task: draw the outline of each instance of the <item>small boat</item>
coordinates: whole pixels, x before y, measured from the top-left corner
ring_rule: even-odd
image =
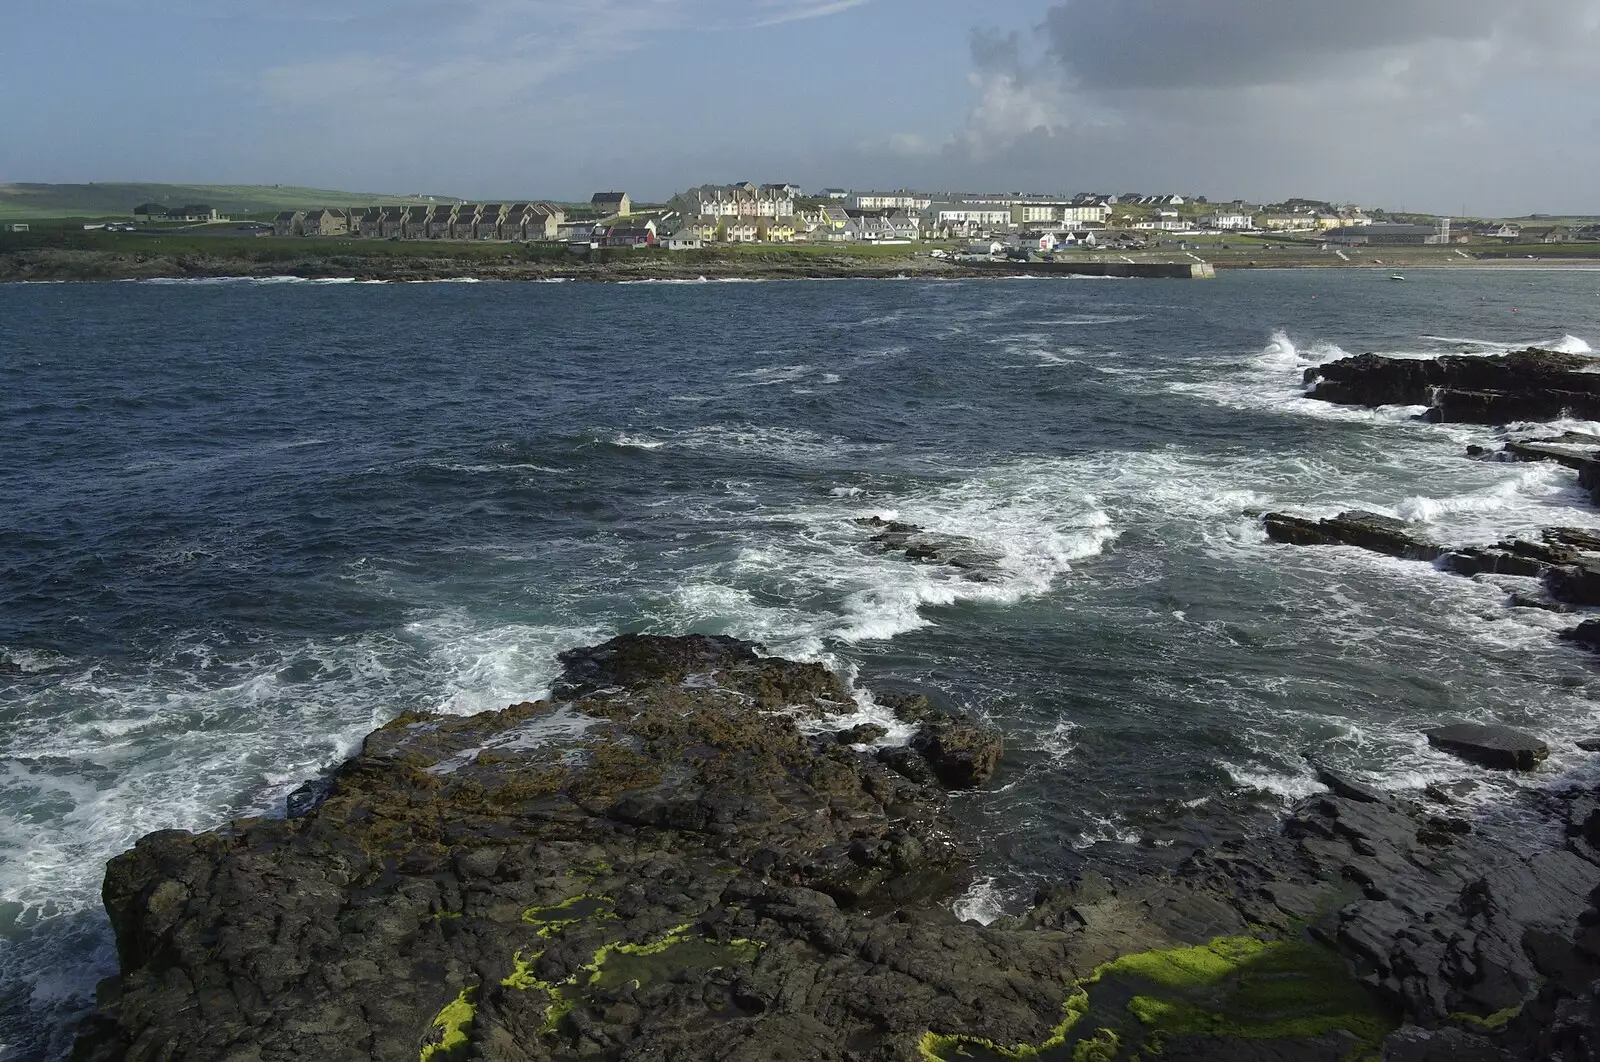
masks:
[[[1393,281],[1405,281],[1407,278],[1402,273],[1396,272],[1391,274],[1389,279]]]

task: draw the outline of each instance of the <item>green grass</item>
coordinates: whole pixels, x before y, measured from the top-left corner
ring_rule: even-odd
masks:
[[[134,207],[150,201],[174,208],[193,203],[205,203],[233,216],[325,207],[412,205],[430,205],[435,200],[399,195],[338,191],[283,185],[194,185],[114,182],[87,184],[52,184],[0,183],[0,221],[28,221],[34,219],[78,217],[97,218],[131,218]],[[449,203],[457,200],[441,196],[436,202]]]

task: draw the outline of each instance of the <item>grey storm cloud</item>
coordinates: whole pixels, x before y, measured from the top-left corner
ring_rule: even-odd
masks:
[[[1300,194],[1394,205],[1421,204],[1490,210],[1594,210],[1592,173],[1600,164],[1600,84],[1600,0],[1142,0],[1056,0],[1032,31],[975,30],[969,38],[975,101],[961,129],[945,143],[941,162],[972,183],[1000,173],[1044,186],[1170,188],[1260,199]]]
[[[1337,74],[1343,64],[1431,44],[1485,47],[1499,53],[1571,52],[1593,46],[1600,31],[1600,3],[1592,0],[1316,0],[1064,0],[1049,11],[1044,24],[1052,54],[1065,65],[1077,89],[1089,91],[1260,86],[1314,80]]]

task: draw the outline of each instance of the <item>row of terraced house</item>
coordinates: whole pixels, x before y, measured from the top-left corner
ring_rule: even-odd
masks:
[[[274,218],[273,233],[280,236],[333,236],[347,235],[371,238],[411,240],[423,239],[528,241],[555,240],[565,220],[564,211],[548,202],[507,204],[464,204],[402,207],[379,207],[282,212]]]

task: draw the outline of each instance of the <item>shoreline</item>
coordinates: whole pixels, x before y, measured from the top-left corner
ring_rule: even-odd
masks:
[[[1040,279],[1096,279],[1061,276],[1051,263],[962,263],[913,255],[832,255],[789,252],[735,254],[686,261],[654,256],[632,261],[614,257],[603,261],[518,259],[510,253],[495,261],[399,254],[367,255],[318,250],[295,256],[231,254],[179,254],[43,248],[0,252],[0,283],[104,282],[109,281],[258,279],[346,280],[390,283],[459,280],[526,282],[609,283],[640,281],[875,279],[968,279],[1026,277]],[[1600,258],[1544,259],[1449,259],[1436,254],[1407,254],[1399,247],[1380,261],[1341,261],[1298,257],[1291,261],[1244,259],[1237,255],[1202,259],[1221,272],[1300,270],[1563,271],[1600,271]],[[1192,265],[1194,260],[1171,255],[1101,256],[1101,263],[1155,271]],[[1064,259],[1064,266],[1101,264]]]

